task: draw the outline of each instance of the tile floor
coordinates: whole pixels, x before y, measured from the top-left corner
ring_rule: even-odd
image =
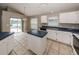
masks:
[[[71,46],[69,46],[65,44],[52,40],[48,39],[47,42],[48,40],[48,47],[47,48],[48,50],[47,54],[50,55],[72,55],[73,54],[73,50],[72,50]]]
[[[47,39],[47,48],[44,54],[45,55],[72,55],[73,54],[71,46],[66,45],[55,41],[50,39]],[[10,54],[11,55],[34,55],[36,54],[28,49],[27,40],[24,38],[26,38],[26,34],[24,33],[17,33],[19,34],[14,34],[15,36],[14,37],[16,41],[15,45],[16,43],[16,46],[14,48],[14,50],[13,48]]]

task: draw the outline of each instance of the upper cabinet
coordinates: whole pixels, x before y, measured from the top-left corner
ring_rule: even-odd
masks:
[[[75,23],[73,24],[78,23],[79,23],[79,16],[78,18],[79,14],[79,11],[75,11],[73,12],[61,13],[60,12],[59,18],[59,22],[62,23]]]
[[[77,18],[76,23],[79,23],[79,11],[77,11]]]
[[[41,16],[41,23],[47,23],[47,17],[48,16],[45,15]]]

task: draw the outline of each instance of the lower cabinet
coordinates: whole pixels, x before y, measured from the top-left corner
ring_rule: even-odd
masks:
[[[71,32],[62,31],[54,30],[46,30],[48,31],[47,38],[58,41],[59,42],[61,42],[67,44],[72,45],[73,37]]]
[[[57,31],[57,41],[67,44],[71,45],[73,43],[71,42],[73,39],[72,33],[68,32],[61,31]]]
[[[8,45],[7,43],[8,51],[8,55],[14,47],[15,45],[15,40],[12,34],[11,36],[9,36],[7,40],[8,40]]]
[[[47,30],[48,34],[47,33],[47,38],[54,40],[58,39],[56,37],[57,32],[56,34],[56,30]]]
[[[45,38],[36,37],[38,36],[29,35],[27,39],[28,39],[28,45],[30,50],[34,52],[34,53],[39,55],[44,53],[44,52],[46,48],[46,38],[44,37]]]
[[[8,55],[11,51],[13,48],[15,44],[15,42],[13,36],[14,35],[11,35],[7,37],[0,41],[0,55]]]
[[[7,55],[8,51],[7,42],[9,42],[5,39],[3,40],[1,40],[0,45],[0,55]]]

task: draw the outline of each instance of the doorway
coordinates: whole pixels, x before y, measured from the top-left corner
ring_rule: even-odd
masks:
[[[22,32],[22,27],[23,29],[22,23],[22,19],[18,18],[10,18],[10,32]]]
[[[38,30],[38,19],[36,18],[31,18],[31,30]]]

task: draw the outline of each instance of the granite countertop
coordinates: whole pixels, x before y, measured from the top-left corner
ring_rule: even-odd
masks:
[[[0,32],[0,40],[1,40],[13,34],[14,33],[6,32]]]
[[[73,37],[74,36],[79,39],[79,34],[77,33],[73,33]]]
[[[59,31],[63,31],[72,32],[74,36],[76,36],[79,40],[79,29],[74,29],[70,28],[58,27],[53,27],[47,26],[47,29],[54,29]]]
[[[52,29],[61,31],[65,31],[75,33],[79,33],[79,29],[68,28],[60,27],[48,26],[45,27],[48,29]]]
[[[31,34],[41,38],[42,38],[48,33],[46,31],[36,30],[32,30],[26,33]]]

